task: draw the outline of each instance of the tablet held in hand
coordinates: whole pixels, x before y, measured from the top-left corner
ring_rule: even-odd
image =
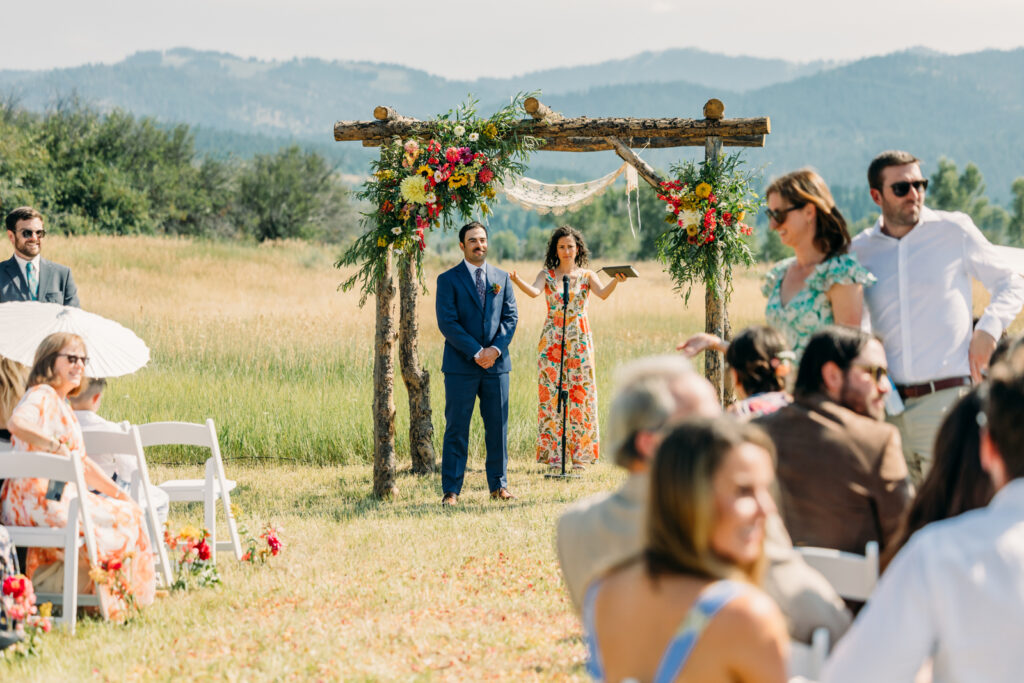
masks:
[[[620,273],[624,275],[628,278],[636,278],[639,276],[636,270],[630,265],[622,265],[620,266],[604,266],[601,270],[607,273],[609,276],[614,277]]]

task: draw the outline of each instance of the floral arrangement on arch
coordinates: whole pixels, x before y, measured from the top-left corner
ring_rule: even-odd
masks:
[[[743,162],[739,154],[721,156],[713,162],[685,162],[671,167],[673,180],[663,182],[658,198],[666,203],[666,222],[673,225],[658,237],[658,258],[665,263],[677,289],[684,289],[687,302],[693,285],[698,282],[727,299],[732,292],[732,267],[738,264],[751,265],[754,258],[746,238],[752,234],[752,228],[744,222],[747,215],[756,212],[763,202],[751,186],[757,174],[741,170]]]
[[[455,220],[469,221],[477,214],[482,218],[490,213],[489,201],[495,198],[498,184],[503,180],[523,174],[528,153],[538,146],[538,139],[517,133],[524,112],[522,103],[530,94],[521,94],[512,99],[511,103],[489,117],[478,117],[474,99],[421,125],[418,132],[403,138],[396,137],[381,146],[380,158],[372,164],[373,173],[357,196],[369,202],[373,210],[363,214],[363,223],[367,230],[336,263],[337,267],[360,264],[360,270],[341,285],[346,290],[362,281],[362,304],[378,281],[384,277],[389,252],[394,252],[401,258],[413,259],[422,281],[422,256],[428,231],[452,227]]]
[[[201,529],[187,523],[177,534],[173,534],[168,526],[164,532],[165,543],[172,552],[172,561],[175,566],[174,580],[171,586],[171,590],[188,590],[221,584],[219,573],[212,559],[212,550],[208,541],[211,534],[206,528]]]
[[[13,654],[26,656],[40,654],[42,646],[42,637],[44,633],[49,633],[52,627],[51,620],[52,605],[48,602],[37,607],[33,584],[23,573],[4,578],[0,595],[0,601],[5,619],[5,626],[8,630],[23,633],[24,639],[7,650],[0,651],[0,658]]]

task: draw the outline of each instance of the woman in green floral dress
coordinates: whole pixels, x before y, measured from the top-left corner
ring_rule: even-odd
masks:
[[[595,272],[586,269],[588,253],[582,234],[568,225],[556,228],[549,241],[544,270],[538,273],[532,285],[526,282],[513,270],[510,275],[511,279],[524,293],[533,298],[543,294],[547,305],[547,315],[538,348],[538,367],[539,423],[536,453],[537,460],[553,467],[561,467],[562,416],[557,406],[563,320],[563,277],[569,277],[569,297],[565,318],[565,343],[564,386],[569,396],[566,437],[566,465],[580,470],[599,456],[599,438],[593,340],[587,316],[587,302],[591,293],[605,300],[626,276],[618,275],[605,286]]]
[[[793,249],[796,254],[776,264],[766,276],[761,292],[767,297],[765,316],[768,323],[782,332],[799,360],[810,336],[824,326],[837,324],[860,327],[864,316],[863,287],[872,285],[876,280],[848,250],[851,239],[846,224],[824,180],[814,170],[802,169],[776,179],[766,190],[767,210],[771,229],[775,231],[784,245]],[[714,335],[702,333],[691,337],[677,348],[691,357],[708,348],[724,351],[728,344]]]

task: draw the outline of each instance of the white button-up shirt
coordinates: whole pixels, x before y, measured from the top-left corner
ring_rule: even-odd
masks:
[[[821,680],[826,683],[912,681],[926,658],[933,658],[933,683],[959,682],[1020,683],[1024,676],[1024,479],[1014,479],[999,491],[987,507],[929,525],[914,535],[885,572],[869,602],[827,662]]]
[[[968,352],[973,331],[971,277],[979,280],[991,294],[991,301],[976,327],[997,339],[1015,318],[1024,303],[1024,281],[965,214],[932,210],[923,206],[919,223],[900,240],[883,234],[880,221],[854,238],[851,248],[861,262],[879,281],[864,291],[873,331],[880,336],[886,350],[890,374],[896,384],[915,384],[970,374]]]
[[[26,263],[32,262],[36,275],[38,281],[41,256],[37,255],[33,258],[29,260],[24,259],[15,251],[14,256],[23,276],[27,283]]]

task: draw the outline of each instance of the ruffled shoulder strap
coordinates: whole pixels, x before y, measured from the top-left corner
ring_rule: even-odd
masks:
[[[788,268],[793,261],[795,257],[790,257],[777,263],[766,273],[761,290],[762,294],[766,297],[770,297],[772,293],[783,279]]]
[[[805,286],[815,288],[821,291],[827,291],[834,284],[860,284],[866,286],[872,286],[877,280],[874,275],[861,265],[854,254],[848,253],[838,255],[824,261],[816,267],[815,271],[807,278]]]

